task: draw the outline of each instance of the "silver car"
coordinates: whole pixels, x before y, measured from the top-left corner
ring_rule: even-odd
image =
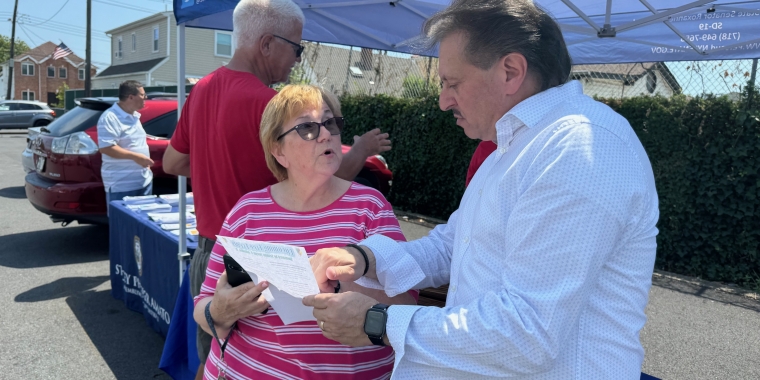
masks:
[[[28,129],[27,142],[25,149],[22,153],[22,165],[26,173],[30,173],[36,171],[36,168],[33,156],[32,142],[36,140],[37,137],[40,133],[42,127],[33,127]]]
[[[23,129],[33,127],[41,127],[47,125],[53,121],[55,117],[55,111],[51,109],[47,104],[35,101],[10,100],[0,102],[0,129]]]

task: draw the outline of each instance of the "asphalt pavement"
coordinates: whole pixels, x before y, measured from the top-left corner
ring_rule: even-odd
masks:
[[[167,375],[157,368],[164,340],[149,328],[141,315],[127,310],[123,303],[111,298],[108,271],[108,227],[54,224],[29,204],[24,193],[24,175],[19,156],[25,145],[25,132],[0,131],[0,266],[0,335],[4,338],[0,348],[0,379],[20,378],[53,379],[169,379]],[[642,371],[663,379],[760,379],[760,300],[717,290],[712,284],[659,272],[654,277],[647,313],[648,321],[640,335],[646,352]],[[407,239],[412,240],[426,235],[431,225],[412,217],[399,218]]]

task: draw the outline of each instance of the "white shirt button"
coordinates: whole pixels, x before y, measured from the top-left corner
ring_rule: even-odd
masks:
[[[465,237],[461,240],[465,243],[468,243],[469,241],[469,237]]]
[[[454,293],[455,291],[456,293],[456,285],[454,285],[450,287],[450,292]]]
[[[503,154],[506,152],[506,148],[500,148],[499,151],[502,155]]]
[[[482,190],[481,188],[478,192],[479,195],[482,195]]]

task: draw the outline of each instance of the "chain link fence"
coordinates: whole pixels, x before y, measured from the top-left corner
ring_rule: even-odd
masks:
[[[319,84],[337,94],[370,95],[381,94],[398,97],[419,97],[438,93],[439,87],[437,58],[427,57],[339,45],[305,42],[306,47],[300,64],[295,67],[291,75],[290,82]],[[689,96],[725,95],[734,100],[738,100],[749,82],[754,78],[756,89],[760,82],[760,78],[753,74],[753,60],[726,60],[722,61],[660,62],[618,64],[574,65],[570,77],[581,82],[587,95],[606,98],[624,98],[636,96],[660,96],[669,97],[679,93]]]

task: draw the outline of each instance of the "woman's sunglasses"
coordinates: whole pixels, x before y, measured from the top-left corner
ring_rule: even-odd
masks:
[[[341,134],[344,124],[344,117],[333,117],[321,123],[315,122],[307,122],[299,124],[280,135],[277,139],[278,141],[291,132],[295,130],[302,139],[308,141],[315,140],[318,136],[320,131],[320,127],[324,126],[331,135],[337,135]]]

